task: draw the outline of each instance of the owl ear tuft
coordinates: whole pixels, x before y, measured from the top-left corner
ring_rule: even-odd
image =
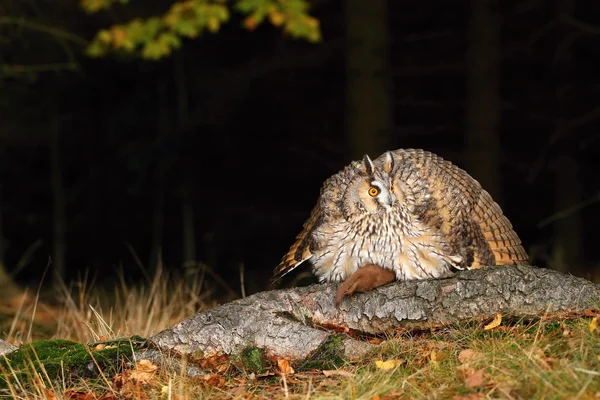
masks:
[[[383,156],[383,169],[387,174],[391,173],[394,167],[394,159],[391,151],[386,151]]]
[[[374,166],[372,161],[366,153],[363,158],[363,165],[365,169],[365,171],[368,175],[372,175],[375,169],[375,166]]]

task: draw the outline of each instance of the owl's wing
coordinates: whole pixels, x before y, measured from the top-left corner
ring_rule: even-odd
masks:
[[[271,286],[274,284],[285,275],[297,267],[303,262],[311,258],[312,257],[315,244],[312,238],[312,233],[321,223],[323,217],[320,203],[318,203],[311,212],[310,216],[307,221],[303,224],[303,230],[296,236],[296,240],[292,245],[288,251],[283,257],[281,262],[275,269],[271,281]]]
[[[465,171],[452,163],[432,153],[423,150],[401,149],[394,152],[397,173],[405,189],[411,193],[415,206],[414,211],[417,217],[433,229],[438,230],[450,245],[452,253],[461,255],[463,259],[463,266],[471,269],[478,268],[482,265],[496,265],[528,263],[528,256],[510,222],[488,192],[484,190],[478,182]]]

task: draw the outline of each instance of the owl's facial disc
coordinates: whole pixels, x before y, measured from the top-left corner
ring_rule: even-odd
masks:
[[[376,199],[386,210],[390,210],[394,202],[394,198],[391,193],[383,183],[377,180],[370,181],[370,186],[368,190],[368,195]]]

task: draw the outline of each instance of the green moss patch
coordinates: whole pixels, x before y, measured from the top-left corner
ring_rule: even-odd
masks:
[[[343,340],[346,335],[340,334],[332,334],[324,341],[323,341],[317,349],[313,351],[307,359],[302,362],[298,368],[299,371],[313,369],[322,370],[335,369],[341,367],[345,362],[343,355],[344,351]]]
[[[244,369],[250,372],[253,372],[257,374],[260,374],[266,371],[271,367],[271,363],[269,361],[266,356],[265,349],[253,347],[249,347],[244,349],[241,353],[241,359]]]
[[[36,375],[45,380],[55,381],[60,379],[71,380],[75,378],[97,378],[101,373],[106,376],[110,376],[119,371],[123,362],[131,360],[132,350],[132,344],[126,341],[107,343],[103,349],[93,350],[87,345],[60,339],[40,340],[25,344],[18,350],[0,359],[0,368],[2,372],[0,376],[0,388],[8,388],[7,378],[14,385],[17,381],[23,385]]]

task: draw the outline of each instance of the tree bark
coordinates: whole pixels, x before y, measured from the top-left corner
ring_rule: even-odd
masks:
[[[195,267],[197,259],[196,254],[196,239],[194,219],[194,208],[191,200],[191,196],[193,184],[192,179],[186,167],[181,185],[182,228],[183,262],[184,267]],[[189,122],[189,117],[188,94],[186,80],[185,64],[183,50],[179,50],[175,56],[174,69],[174,79],[177,91],[177,118],[178,130],[180,135],[187,135]]]
[[[388,149],[390,130],[392,125],[391,108],[391,85],[389,59],[389,30],[387,0],[345,0],[346,74],[346,127],[349,156],[353,159],[360,159],[365,153],[375,158]]]
[[[161,260],[161,253],[164,218],[165,195],[167,175],[167,166],[164,157],[159,157],[156,167],[155,173],[152,220],[151,246],[149,263],[148,267],[150,271],[155,271],[158,264]],[[167,84],[164,82],[158,82],[157,126],[157,130],[156,134],[158,138],[162,137],[168,133],[167,98]]]
[[[467,52],[465,127],[465,144],[467,151],[468,169],[487,191],[491,194],[495,201],[501,204],[500,163],[500,141],[499,128],[501,109],[501,102],[499,90],[500,80],[501,42],[501,32],[502,18],[500,14],[494,11],[496,0],[470,0],[471,14],[467,34],[468,47]]]
[[[533,317],[575,314],[598,306],[600,299],[600,286],[586,280],[552,270],[526,266],[501,266],[460,272],[451,278],[445,279],[398,282],[378,288],[371,292],[352,296],[343,300],[339,309],[335,309],[333,301],[338,284],[321,284],[284,290],[263,292],[201,312],[182,322],[153,336],[149,340],[162,349],[185,355],[209,357],[213,355],[238,355],[248,347],[264,348],[269,354],[298,361],[307,358],[334,336],[340,334],[341,355],[348,360],[359,357],[377,346],[358,339],[362,335],[383,335],[404,330],[430,329],[473,319],[485,320],[500,312],[506,317]]]

